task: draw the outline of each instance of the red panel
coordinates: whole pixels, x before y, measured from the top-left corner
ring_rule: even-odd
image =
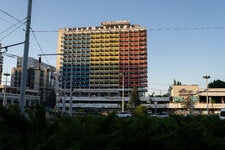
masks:
[[[127,87],[131,88],[135,86],[138,87],[147,87],[147,42],[146,31],[131,31],[124,33],[120,33],[120,58],[119,67],[120,73],[124,73],[125,83],[125,87]],[[122,86],[122,75],[120,78],[120,86]]]

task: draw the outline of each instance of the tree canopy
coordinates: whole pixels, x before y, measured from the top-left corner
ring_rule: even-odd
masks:
[[[207,85],[209,86],[207,87],[212,88],[225,88],[225,82],[220,80],[215,80]]]
[[[140,149],[179,149],[186,150],[190,149],[194,150],[201,149],[211,149],[220,150],[225,149],[225,142],[224,137],[225,133],[224,120],[220,120],[217,116],[206,115],[190,116],[185,117],[183,116],[172,115],[167,118],[158,118],[145,115],[137,115],[127,118],[119,118],[113,113],[107,116],[102,116],[90,115],[70,117],[66,115],[61,115],[57,113],[52,114],[56,118],[53,120],[48,120],[45,116],[45,111],[43,107],[38,106],[27,114],[30,117],[26,117],[20,113],[19,107],[4,108],[0,105],[0,150],[14,149],[23,150],[42,150],[46,149],[55,150],[60,150],[64,149],[69,150],[75,150],[82,149],[86,150],[90,149],[94,150],[103,149],[107,149],[116,150],[121,149],[125,150]]]
[[[136,108],[141,102],[140,103],[140,98],[137,87],[134,87],[131,92],[131,95],[129,103],[130,107]]]
[[[137,115],[146,115],[147,113],[147,107],[143,106],[144,105],[140,105],[136,107],[134,111],[134,114]]]
[[[183,84],[179,81],[176,81],[174,78],[173,85],[181,85]]]

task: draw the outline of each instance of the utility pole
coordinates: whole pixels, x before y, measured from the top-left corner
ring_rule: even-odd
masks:
[[[203,76],[204,79],[206,79],[206,97],[207,109],[206,107],[207,111],[207,114],[209,114],[209,105],[208,92],[208,79],[211,77],[207,75]]]
[[[69,103],[70,101],[69,108],[69,115],[72,116],[72,113],[73,109],[72,111],[73,107],[72,109],[73,101],[73,86],[72,88],[73,84],[73,59],[72,55],[68,54],[60,53],[56,53],[58,54],[37,54],[40,56],[55,55],[70,56],[72,60],[70,70],[71,68],[70,73],[70,99]],[[64,91],[65,89],[65,84],[64,86]],[[64,95],[64,99],[65,101],[65,97]]]
[[[22,113],[24,113],[25,97],[26,86],[27,70],[28,57],[29,51],[29,44],[30,32],[31,16],[32,4],[32,0],[28,0],[28,6],[27,15],[26,26],[25,39],[24,50],[23,57],[22,74],[21,85],[20,102],[20,106]]]

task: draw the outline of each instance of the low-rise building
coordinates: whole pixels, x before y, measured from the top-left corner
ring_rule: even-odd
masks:
[[[224,104],[225,96],[225,88],[213,88],[203,89],[198,87],[200,86],[196,85],[175,85],[172,87],[171,96],[172,101],[168,104],[168,108],[173,110],[179,112],[183,113],[188,108],[184,108],[184,107],[182,103],[184,101],[190,101],[191,108],[193,113],[201,114],[205,114],[209,112],[210,114],[219,113],[220,109],[225,108],[225,102]],[[208,102],[207,100],[208,98]]]
[[[196,96],[200,90],[198,85],[174,85],[173,84],[171,93],[172,101],[173,102],[179,102],[184,100],[191,96]]]
[[[0,105],[6,106],[13,104],[20,104],[19,100],[20,98],[20,88],[13,87],[5,85],[0,85]],[[25,96],[25,106],[27,107],[31,107],[35,106],[36,103],[40,103],[40,99],[39,92],[38,90],[34,90],[26,89]]]

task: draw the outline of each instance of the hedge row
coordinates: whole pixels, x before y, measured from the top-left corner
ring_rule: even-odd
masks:
[[[215,149],[219,150],[225,149],[225,121],[221,120],[216,116],[177,116],[175,115],[168,118],[158,118],[147,116],[136,116],[129,118],[119,118],[112,114],[108,116],[95,116],[91,115],[70,117],[58,114],[54,114],[54,120],[50,121],[46,120],[44,109],[40,106],[37,106],[35,110],[28,111],[25,115],[22,115],[18,107],[11,107],[7,109],[0,107],[0,150],[7,149],[33,149],[42,150],[40,149],[56,150],[69,149],[74,150],[79,149],[83,150],[104,149],[115,150],[150,149],[174,149],[188,150],[211,149]]]

